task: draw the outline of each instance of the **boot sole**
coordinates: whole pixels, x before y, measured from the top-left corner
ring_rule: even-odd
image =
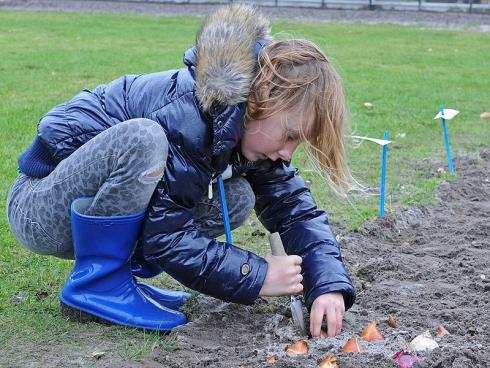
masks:
[[[112,322],[80,310],[70,306],[60,301],[60,306],[61,312],[64,316],[82,323],[95,322],[106,325],[116,325]]]
[[[80,310],[66,304],[60,301],[60,305],[61,313],[65,316],[69,318],[78,322],[85,323],[94,322],[105,325],[110,326],[118,326],[134,328],[140,330],[144,330],[148,332],[162,333],[169,333],[170,330],[147,329],[147,328],[135,326],[129,326],[118,323],[113,322],[91,314]]]

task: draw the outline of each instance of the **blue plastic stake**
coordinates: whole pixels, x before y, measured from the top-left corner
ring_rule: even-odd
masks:
[[[444,116],[444,106],[442,105],[441,104],[440,109],[441,115],[444,135],[446,151],[447,155],[448,164],[451,176],[454,175],[454,169],[451,156],[450,148],[447,130],[446,123]]]
[[[223,181],[221,174],[217,178],[220,197],[220,201],[223,215],[226,240],[227,243],[232,244],[232,240],[230,223],[229,219],[226,199]]]
[[[386,170],[387,152],[388,144],[384,144],[382,150],[382,166],[381,179],[380,200],[380,218],[384,217],[385,192],[385,184]],[[388,140],[388,131],[384,131],[384,140]]]

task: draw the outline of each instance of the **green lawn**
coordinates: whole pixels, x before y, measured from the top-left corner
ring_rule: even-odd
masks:
[[[326,51],[344,79],[350,114],[350,124],[354,134],[382,138],[385,129],[395,142],[389,151],[387,212],[405,205],[431,203],[438,182],[449,179],[447,175],[434,176],[434,169],[445,160],[441,123],[433,120],[440,103],[462,111],[456,118],[448,123],[453,155],[472,154],[489,143],[490,123],[479,118],[481,112],[490,110],[490,99],[488,62],[490,58],[490,34],[422,29],[403,26],[275,22],[272,31],[313,40]],[[8,189],[16,175],[16,159],[34,137],[38,119],[53,106],[71,97],[83,88],[91,88],[125,74],[142,73],[181,67],[182,54],[192,44],[201,18],[11,12],[0,12],[0,141],[1,163],[0,195],[4,204]],[[33,255],[22,248],[9,232],[6,218],[3,214],[0,219],[0,350],[0,362],[20,354],[26,359],[44,356],[60,346],[71,351],[72,357],[83,357],[95,350],[106,350],[110,355],[131,358],[142,357],[156,346],[173,347],[172,336],[160,336],[116,327],[79,325],[61,317],[58,308],[58,294],[72,266],[71,262]],[[377,215],[377,196],[351,197],[351,204],[335,197],[318,177],[309,172],[299,152],[295,160],[304,173],[319,204],[328,211],[332,219],[354,227]],[[355,175],[364,185],[377,187],[380,169],[381,147],[368,143],[358,146],[349,145],[350,162]],[[236,243],[264,254],[266,238],[252,236],[252,227],[248,226],[234,233]],[[177,287],[169,278],[159,277],[155,283]],[[11,303],[12,297],[20,294],[26,297],[18,304]],[[364,107],[365,101],[374,104],[372,109]]]

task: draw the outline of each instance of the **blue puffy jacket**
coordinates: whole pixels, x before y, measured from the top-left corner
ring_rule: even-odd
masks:
[[[188,287],[227,301],[249,304],[256,299],[264,281],[268,262],[253,253],[209,237],[200,230],[193,218],[193,208],[207,191],[210,181],[232,163],[236,175],[245,175],[257,197],[255,209],[260,222],[271,232],[280,232],[287,253],[299,255],[303,258],[304,293],[308,309],[316,297],[327,292],[342,291],[347,309],[354,303],[355,292],[342,261],[340,251],[328,224],[327,214],[318,209],[303,179],[289,162],[267,160],[250,163],[240,155],[239,146],[247,96],[256,68],[257,53],[266,41],[270,39],[268,25],[257,18],[249,19],[245,16],[227,23],[220,19],[208,19],[199,33],[196,46],[188,50],[184,56],[185,68],[152,74],[128,75],[93,90],[84,90],[69,101],[55,107],[40,120],[35,145],[42,150],[53,167],[94,136],[117,123],[134,118],[147,118],[158,122],[166,132],[169,143],[169,155],[165,172],[152,197],[139,241],[147,261],[166,272]],[[25,153],[19,161],[20,167],[28,167],[30,153]]]

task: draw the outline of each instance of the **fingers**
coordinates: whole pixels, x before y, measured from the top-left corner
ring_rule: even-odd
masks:
[[[337,321],[337,314],[331,312],[327,314],[327,329],[328,337],[332,337],[337,335],[337,326],[338,328]]]
[[[336,335],[340,334],[341,332],[342,327],[342,323],[345,311],[344,312],[343,308],[339,308],[336,310],[337,322],[336,327],[337,325]]]
[[[301,266],[302,258],[296,255],[288,256],[276,256],[268,254],[265,258],[268,264],[266,277],[259,293],[260,296],[274,296],[293,295],[303,292],[303,287],[302,283],[303,279]]]
[[[320,336],[321,327],[324,315],[326,316],[327,326],[327,331],[328,337],[333,337],[339,334],[341,330],[342,324],[342,320],[343,316],[339,311],[333,312],[333,310],[329,312],[328,311],[318,310],[321,308],[316,308],[314,312],[312,307],[312,312],[310,316],[310,330],[312,337],[316,337]]]
[[[326,313],[327,313],[328,336],[331,337],[335,336],[341,333],[342,325],[342,323],[345,311],[343,307],[341,306],[335,306],[335,308],[329,308]]]
[[[298,294],[302,292],[303,290],[303,285],[300,283],[296,285],[295,286],[293,290],[293,294],[292,292],[293,296],[294,294]]]
[[[301,272],[302,257],[295,255],[281,256],[277,256],[270,254],[272,253],[267,253],[265,257],[264,257],[268,262],[276,260],[282,260],[280,261],[284,263],[285,267],[287,265],[291,265],[295,267],[293,269],[297,270],[297,273]]]
[[[315,300],[312,306],[310,317],[310,330],[312,337],[318,337],[320,333],[322,321],[326,316],[327,328],[327,334],[330,338],[341,333],[343,319],[345,312],[345,306],[343,302],[342,294],[338,293],[323,294]]]
[[[293,256],[289,256],[293,258],[294,265],[301,265],[302,263],[302,259],[301,257],[296,255],[291,255]]]
[[[311,310],[310,317],[310,332],[313,338],[315,337],[319,337],[320,335],[321,327],[324,314],[324,312],[322,308],[316,308],[314,304]]]
[[[292,263],[292,267],[288,265],[285,270],[289,276],[288,278],[291,286],[291,290],[290,294],[292,295],[300,293],[303,291],[303,284],[302,286],[303,277],[301,273],[302,269],[300,265],[302,261],[301,257],[293,255],[294,256],[287,256],[287,261]]]
[[[303,276],[299,273],[295,273],[292,280],[292,284],[293,286],[291,295],[292,294],[297,294],[302,292],[303,290],[303,284],[302,286]]]
[[[295,294],[301,293],[303,291],[303,287],[302,283],[303,279],[303,275],[301,273],[301,266],[297,265],[295,266],[294,267],[294,284],[295,286],[293,292]],[[300,257],[299,257],[300,259],[302,258]]]

